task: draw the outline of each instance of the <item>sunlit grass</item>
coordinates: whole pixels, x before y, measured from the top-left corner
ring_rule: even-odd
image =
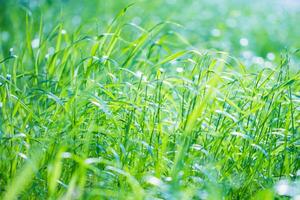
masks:
[[[299,55],[298,51],[281,49],[281,53],[269,54],[269,61],[258,59],[255,65],[249,66],[226,51],[211,50],[192,46],[180,32],[180,24],[165,20],[147,28],[129,22],[126,17],[129,6],[119,12],[105,28],[82,30],[84,25],[66,29],[63,21],[49,28],[42,18],[37,20],[29,11],[22,11],[25,29],[14,35],[20,38],[14,48],[0,56],[0,196],[5,199],[163,199],[271,199],[282,197],[299,198],[300,152],[299,148],[300,102],[300,81],[299,62],[290,59]],[[244,35],[236,38],[238,45],[248,46],[250,41]]]

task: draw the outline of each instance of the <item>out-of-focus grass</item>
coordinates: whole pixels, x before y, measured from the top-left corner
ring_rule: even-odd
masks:
[[[300,29],[297,25],[299,21],[300,4],[293,0],[289,1],[280,0],[270,1],[261,1],[255,0],[250,2],[241,0],[215,0],[211,1],[173,0],[164,1],[158,0],[150,1],[139,0],[134,2],[135,6],[125,16],[128,20],[128,22],[132,22],[145,28],[149,28],[162,21],[170,20],[182,25],[182,27],[176,29],[176,33],[180,32],[192,45],[198,48],[213,48],[228,51],[236,56],[240,56],[259,64],[262,58],[270,61],[279,56],[284,48],[295,49],[299,48],[300,43],[298,38],[300,34]],[[70,0],[62,1],[39,1],[19,1],[18,5],[29,8],[36,19],[36,29],[38,29],[39,18],[41,15],[48,30],[59,22],[63,21],[64,25],[73,32],[75,27],[83,26],[82,31],[104,31],[103,26],[107,24],[115,15],[120,10],[133,2],[128,0],[115,2],[99,1],[84,1],[78,2]],[[18,19],[22,16],[20,6],[16,6],[18,1],[2,1],[7,7],[2,6],[3,11],[4,25],[2,29],[9,29],[16,31],[24,27],[23,21]],[[243,39],[249,43],[242,43]]]
[[[286,4],[254,1],[250,3],[239,1],[139,1],[132,5],[127,1],[114,2],[104,1],[49,1],[1,1],[0,28],[1,35],[0,72],[0,192],[3,199],[96,199],[152,199],[156,198],[171,199],[270,199],[284,197],[299,198],[299,149],[300,99],[299,49],[298,7],[285,8]]]

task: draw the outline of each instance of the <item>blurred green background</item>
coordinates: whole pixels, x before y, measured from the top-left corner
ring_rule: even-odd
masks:
[[[72,32],[77,30],[81,26],[81,33],[88,33],[95,30],[102,33],[115,15],[123,8],[134,2],[134,4],[129,10],[126,15],[128,21],[147,29],[162,21],[171,21],[179,24],[182,26],[175,26],[171,29],[179,33],[188,41],[190,45],[198,49],[214,49],[228,52],[249,64],[261,64],[279,58],[281,52],[286,50],[293,51],[300,47],[300,1],[294,0],[208,0],[154,0],[150,1],[146,0],[117,0],[113,1],[101,0],[81,0],[81,1],[69,0],[0,0],[0,29],[1,35],[0,39],[2,55],[7,55],[10,48],[18,46],[17,41],[21,41],[25,33],[25,10],[33,16],[36,30],[38,30],[41,17],[44,21],[44,32],[49,32],[58,22],[63,22],[66,30]]]

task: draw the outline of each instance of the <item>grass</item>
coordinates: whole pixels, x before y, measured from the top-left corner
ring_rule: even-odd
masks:
[[[196,27],[190,32],[177,22],[189,21],[190,15],[179,14],[182,18],[175,20],[170,17],[157,23],[149,16],[151,12],[169,14],[158,0],[150,4],[143,1],[131,6],[126,0],[124,4],[83,1],[88,9],[82,11],[81,19],[76,26],[70,24],[72,11],[80,8],[83,4],[71,2],[41,1],[39,6],[11,1],[1,2],[4,10],[0,21],[3,29],[0,56],[0,194],[3,199],[200,199],[299,199],[300,147],[300,81],[298,41],[296,37],[298,29],[290,30],[295,24],[292,20],[286,22],[283,35],[290,34],[289,40],[274,39],[268,46],[265,32],[284,28],[276,25],[264,26],[266,22],[251,21],[255,26],[249,32],[248,42],[256,40],[256,44],[248,48],[239,44],[242,34],[220,24],[218,29],[225,33],[221,38],[208,38],[202,31],[210,32],[207,26],[214,23],[208,19],[202,28]],[[207,3],[202,5],[209,13],[215,11],[216,19],[227,16],[226,12],[219,16],[217,3]],[[138,26],[129,20],[136,14],[149,7]],[[175,9],[186,8],[193,13],[197,10],[182,2],[178,2],[169,6]],[[257,2],[248,12],[261,14]],[[240,4],[223,3],[225,11]],[[91,15],[104,17],[98,21],[90,20]],[[270,51],[275,59],[264,59]],[[251,59],[242,55],[251,52]],[[293,11],[286,18],[296,15]],[[58,21],[50,19],[58,15]],[[284,49],[285,42],[290,45]],[[239,21],[237,26],[244,27]],[[256,28],[265,28],[259,32]],[[195,38],[197,32],[201,37]]]

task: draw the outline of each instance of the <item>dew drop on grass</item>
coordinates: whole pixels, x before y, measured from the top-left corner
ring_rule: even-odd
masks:
[[[181,67],[177,67],[176,70],[176,72],[181,73],[185,70]]]
[[[24,159],[27,160],[28,158],[25,154],[21,153],[18,153],[19,156]]]
[[[250,145],[255,149],[258,150],[262,153],[267,157],[268,156],[268,152],[263,148],[259,145],[253,143],[253,144]]]
[[[143,75],[144,74],[140,71],[137,71],[135,74],[135,75],[137,78],[141,78]]]
[[[239,121],[232,115],[227,112],[220,110],[216,110],[215,112],[219,114],[225,115],[226,116],[231,119],[235,122]]]
[[[31,45],[33,49],[34,47],[34,49],[39,47],[40,42],[39,38],[36,38],[32,40]]]
[[[14,51],[15,50],[11,47],[9,50],[10,55],[13,55]]]
[[[71,158],[72,156],[72,154],[68,152],[63,152],[62,154],[62,158]]]
[[[20,134],[17,134],[13,137],[18,138],[26,138],[26,134],[22,133],[18,133]]]
[[[264,59],[261,57],[254,57],[253,59],[253,63],[260,65],[262,65],[264,63]]]
[[[267,54],[267,59],[271,61],[272,61],[276,58],[275,57],[274,53],[270,52]]]
[[[279,195],[288,195],[289,193],[290,187],[289,189],[289,184],[287,180],[282,180],[278,182],[275,187],[276,190]]]
[[[103,61],[104,60],[107,60],[109,57],[106,55],[102,56]]]
[[[245,47],[248,46],[249,42],[247,38],[241,38],[240,41],[240,45]]]
[[[162,73],[166,72],[165,71],[165,69],[161,68],[159,68],[159,71]]]
[[[172,181],[172,177],[167,177],[166,176],[165,181],[170,182]]]
[[[299,169],[296,173],[296,176],[299,177],[300,177],[300,171]]]
[[[244,139],[251,139],[249,136],[240,132],[232,132],[231,135],[243,138]]]
[[[11,80],[11,74],[7,74],[6,77],[7,80]]]
[[[162,186],[163,184],[163,182],[159,179],[153,176],[149,176],[148,178],[147,176],[147,182],[155,186]]]
[[[64,29],[62,29],[61,32],[62,35],[64,35],[68,32]]]
[[[100,159],[98,158],[87,158],[84,162],[87,164],[91,164],[99,162]]]

